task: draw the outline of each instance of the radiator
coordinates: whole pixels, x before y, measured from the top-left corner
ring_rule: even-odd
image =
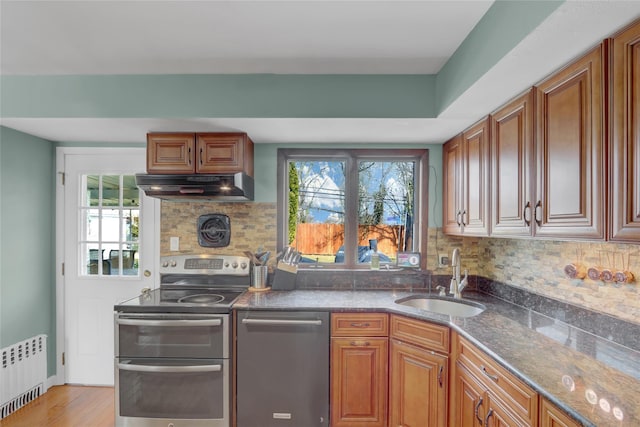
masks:
[[[0,419],[4,418],[38,397],[46,391],[47,369],[47,335],[38,335],[0,350],[1,359],[0,372]]]

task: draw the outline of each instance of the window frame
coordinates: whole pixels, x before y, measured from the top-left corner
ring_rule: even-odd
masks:
[[[357,263],[358,229],[353,221],[357,221],[358,203],[358,197],[349,197],[349,195],[358,195],[358,173],[357,166],[359,161],[416,161],[414,177],[414,219],[413,224],[414,248],[421,253],[420,269],[425,270],[427,262],[428,206],[429,149],[356,149],[284,148],[278,148],[277,153],[277,247],[280,252],[288,245],[288,217],[289,213],[288,202],[288,161],[316,160],[345,161],[345,231],[344,240],[345,256],[344,263],[336,265],[335,269],[358,270],[371,268],[368,264]],[[305,267],[301,263],[298,267]],[[325,262],[324,266],[330,265]]]

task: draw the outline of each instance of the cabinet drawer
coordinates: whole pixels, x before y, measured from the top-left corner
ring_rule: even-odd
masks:
[[[525,420],[533,425],[537,424],[538,406],[538,398],[537,393],[523,382],[514,376],[504,368],[500,366],[492,359],[463,338],[459,337],[457,345],[457,360],[476,377],[504,404]]]
[[[388,336],[389,331],[388,320],[388,315],[383,313],[333,313],[331,317],[331,332],[332,336]]]
[[[446,354],[449,355],[450,336],[448,327],[429,323],[424,321],[417,320],[395,315],[391,315],[391,336],[392,338]]]

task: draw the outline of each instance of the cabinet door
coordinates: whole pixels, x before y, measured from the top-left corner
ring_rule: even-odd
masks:
[[[610,142],[610,227],[609,240],[636,242],[640,241],[640,47],[640,21],[616,35],[613,39],[612,50],[613,65],[612,72],[611,116],[612,138]]]
[[[331,344],[331,427],[376,426],[385,427],[387,422],[388,350],[388,338],[355,337],[351,338],[332,338]]]
[[[540,398],[540,427],[578,427],[582,425],[571,418],[552,404],[546,398]]]
[[[485,388],[466,370],[462,364],[457,363],[455,371],[455,375],[453,389],[456,392],[452,395],[451,410],[451,426],[478,427],[483,425],[483,421],[486,414],[489,403],[486,401]]]
[[[463,176],[462,165],[462,135],[457,136],[445,143],[443,148],[443,232],[447,234],[458,235],[462,232],[461,224],[462,206],[462,180]]]
[[[537,169],[537,195],[534,207],[535,235],[549,237],[604,239],[604,179],[603,96],[602,47],[600,46],[543,82],[537,88],[537,131],[536,135]]]
[[[447,425],[447,417],[448,357],[394,340],[391,340],[390,381],[389,425],[395,427],[418,427],[422,426],[443,427]]]
[[[147,172],[151,174],[187,174],[195,172],[195,164],[194,160],[195,148],[195,135],[192,133],[153,133],[147,134]]]
[[[486,395],[488,402],[488,408],[483,425],[486,427],[533,427],[537,424],[532,424],[523,420],[519,417],[506,406],[504,406],[496,400],[491,397],[493,397],[491,393],[487,393]]]
[[[491,169],[492,173],[491,210],[491,232],[493,236],[530,236],[533,230],[531,223],[533,216],[532,194],[533,178],[533,127],[534,123],[533,90],[531,90],[510,102],[492,115],[491,146]]]
[[[461,220],[464,235],[483,236],[489,236],[489,146],[490,142],[489,138],[490,132],[488,117],[462,133],[463,151],[463,174],[462,195],[463,193]]]
[[[231,173],[244,172],[253,177],[253,144],[246,134],[242,133],[201,133],[197,135],[197,146],[198,160],[196,166],[196,173]]]

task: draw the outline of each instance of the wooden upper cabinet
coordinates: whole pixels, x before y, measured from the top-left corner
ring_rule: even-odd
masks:
[[[244,133],[149,133],[147,137],[147,172],[151,174],[190,174],[194,173],[213,174],[231,174],[239,172],[243,172],[253,177],[254,170],[253,141]]]
[[[489,236],[489,137],[490,133],[489,120],[485,118],[445,144],[443,148],[443,167],[444,171],[443,188],[443,229],[445,233],[457,235]]]
[[[491,232],[493,236],[531,236],[533,231],[532,225],[534,200],[533,196],[534,166],[533,139],[534,123],[533,88],[492,114],[491,119],[491,180],[492,184],[491,193]]]
[[[604,110],[603,105],[604,99],[603,46],[599,46],[587,54],[550,77],[536,87],[536,126],[537,195],[534,207],[535,235],[546,237],[604,239],[605,153],[603,120]]]
[[[461,217],[464,235],[489,236],[489,159],[490,129],[488,116],[464,132],[462,136],[463,152],[463,209]]]
[[[244,172],[250,176],[254,175],[253,148],[253,143],[247,135],[243,133],[200,133],[196,135],[197,156],[196,173],[231,173]]]
[[[640,238],[640,46],[640,20],[614,36],[612,44],[611,103],[610,124],[611,128],[610,153],[610,207],[609,240],[618,241],[639,242]]]
[[[195,164],[194,160],[195,146],[195,134],[191,133],[151,133],[147,135],[147,172],[158,174],[187,174],[195,172]]]
[[[463,179],[462,164],[462,134],[456,136],[444,144],[443,149],[443,232],[447,234],[460,234],[462,231],[462,225],[460,217],[462,213],[462,183]]]

